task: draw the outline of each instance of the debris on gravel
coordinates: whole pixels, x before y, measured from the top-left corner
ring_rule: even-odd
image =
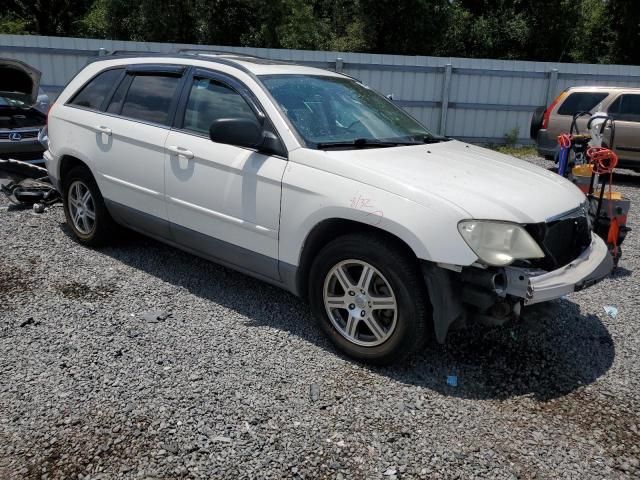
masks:
[[[421,354],[400,365],[376,369],[339,356],[315,325],[305,303],[286,292],[138,235],[127,234],[113,246],[95,251],[73,241],[60,207],[51,207],[41,214],[0,203],[0,479],[259,478],[360,478],[364,479],[443,478],[638,478],[640,474],[640,313],[639,175],[622,171],[615,182],[632,202],[629,224],[634,229],[625,241],[620,268],[608,279],[591,288],[526,311],[521,322],[501,328],[473,327],[453,332],[443,347],[432,342]],[[616,317],[605,314],[605,305],[617,307]],[[530,157],[545,168],[552,163]]]

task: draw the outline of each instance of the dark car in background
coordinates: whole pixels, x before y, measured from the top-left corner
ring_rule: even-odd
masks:
[[[40,162],[45,149],[38,139],[39,134],[46,124],[46,115],[49,105],[48,97],[39,88],[41,73],[37,70],[21,61],[10,59],[0,59],[0,159],[10,158],[35,162]]]

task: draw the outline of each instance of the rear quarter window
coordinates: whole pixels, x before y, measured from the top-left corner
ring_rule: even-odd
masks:
[[[579,112],[589,111],[596,107],[596,106],[608,96],[608,92],[576,92],[570,94],[565,100],[559,108],[557,112],[558,115],[567,115],[572,116]]]
[[[74,95],[69,104],[82,107],[96,110],[100,109],[105,99],[122,73],[123,68],[106,70],[100,73],[91,80]]]

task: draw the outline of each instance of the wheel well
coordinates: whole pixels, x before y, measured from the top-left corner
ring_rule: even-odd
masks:
[[[308,277],[309,271],[314,259],[320,250],[331,241],[338,237],[352,233],[356,233],[368,232],[372,235],[384,237],[396,243],[401,249],[405,251],[417,262],[417,257],[409,245],[397,236],[379,228],[352,220],[335,218],[325,220],[316,225],[308,235],[304,243],[300,259],[297,278],[297,290],[302,298],[307,297]]]
[[[59,174],[59,179],[62,184],[66,175],[70,170],[77,166],[82,166],[88,169],[90,168],[84,162],[77,158],[69,155],[64,155],[60,161]]]

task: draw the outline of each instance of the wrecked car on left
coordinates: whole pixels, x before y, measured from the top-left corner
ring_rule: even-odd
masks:
[[[46,123],[46,112],[49,102],[48,97],[39,89],[41,72],[21,61],[10,59],[0,59],[0,159],[10,158],[38,163],[43,163],[43,153],[45,149],[38,138]]]

